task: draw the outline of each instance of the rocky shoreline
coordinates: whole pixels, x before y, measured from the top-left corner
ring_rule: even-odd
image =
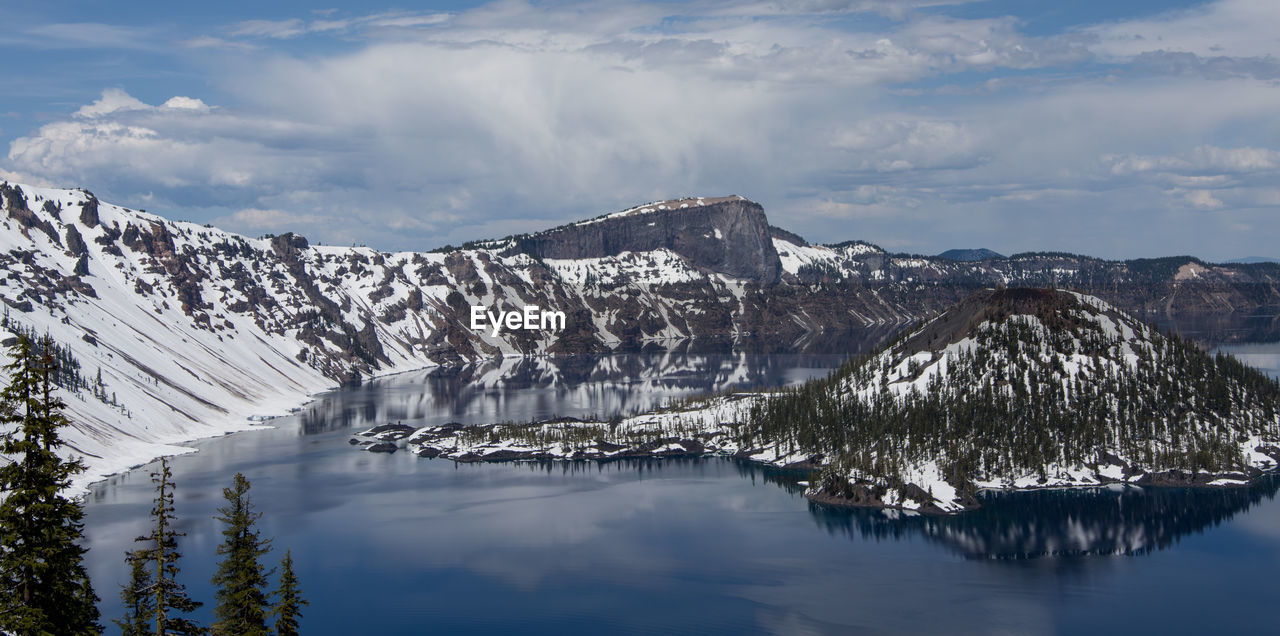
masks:
[[[574,461],[604,462],[631,459],[725,457],[796,471],[817,472],[827,465],[822,453],[780,452],[777,448],[741,447],[736,438],[733,423],[707,414],[726,414],[726,410],[758,398],[758,394],[738,394],[713,399],[709,408],[697,410],[669,410],[639,415],[612,422],[593,422],[567,417],[529,423],[466,425],[456,422],[420,428],[400,423],[384,424],[355,433],[348,444],[371,453],[394,453],[403,449],[419,457],[467,463]],[[954,514],[982,507],[975,493],[984,490],[1012,491],[1104,487],[1112,484],[1168,488],[1238,488],[1248,486],[1280,467],[1280,447],[1260,443],[1254,450],[1259,455],[1270,459],[1270,467],[1249,466],[1245,470],[1214,473],[1179,470],[1146,471],[1126,465],[1114,455],[1103,458],[1110,464],[1082,467],[1042,480],[1025,478],[982,482],[963,489],[943,483],[946,489],[954,489],[954,496],[938,495],[939,483],[889,485],[869,480],[851,480],[838,490],[812,482],[803,495],[813,503],[826,506],[882,509],[941,515]],[[680,434],[662,434],[671,429],[680,430]]]

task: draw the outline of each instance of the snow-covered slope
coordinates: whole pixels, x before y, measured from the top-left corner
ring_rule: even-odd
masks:
[[[65,395],[78,427],[67,440],[88,459],[87,481],[168,452],[180,441],[246,428],[248,416],[277,414],[315,391],[371,375],[498,356],[598,352],[699,338],[767,338],[774,342],[793,342],[852,327],[897,325],[921,318],[965,295],[977,281],[1079,275],[1081,261],[1012,259],[1000,267],[894,256],[863,242],[813,247],[793,235],[772,233],[759,205],[738,197],[680,199],[655,203],[537,234],[478,243],[465,248],[423,253],[312,245],[294,234],[255,239],[103,203],[87,191],[50,189],[5,183],[0,185],[0,296],[11,328],[47,335],[72,350],[86,378],[102,377],[101,400],[83,390]],[[1179,286],[1161,302],[1170,308],[1206,284],[1214,303],[1262,302],[1268,297],[1270,265],[1234,270],[1184,263],[1167,274]],[[517,310],[528,304],[567,314],[563,331],[471,329],[470,307]],[[1221,287],[1229,277],[1256,292]]]
[[[65,434],[70,448],[86,457],[89,468],[78,485],[167,453],[183,452],[177,442],[251,427],[249,418],[280,414],[310,394],[359,377],[495,356],[605,351],[614,346],[758,332],[762,293],[745,291],[753,282],[697,267],[686,257],[663,248],[584,259],[540,259],[521,251],[512,240],[491,241],[466,249],[426,253],[387,253],[365,248],[314,246],[295,234],[255,239],[104,203],[87,191],[51,189],[4,183],[0,187],[0,295],[11,329],[47,335],[73,352],[83,376],[103,382],[93,390],[63,391],[76,429]],[[568,314],[563,332],[472,330],[470,307],[518,309],[527,304]],[[697,198],[673,203],[673,209],[697,215]],[[793,339],[807,330],[784,317],[785,336]],[[741,197],[702,200],[701,204],[741,203]],[[622,216],[646,213],[644,205]]]
[[[281,414],[310,394],[332,385],[334,381],[296,357],[301,348],[291,336],[225,310],[231,295],[202,280],[192,282],[203,296],[223,301],[199,310],[209,320],[197,320],[185,310],[181,292],[168,284],[165,259],[100,240],[111,228],[150,225],[171,230],[177,249],[221,240],[220,232],[186,224],[170,223],[142,213],[97,203],[84,192],[22,187],[22,200],[14,189],[3,192],[9,216],[0,223],[0,258],[7,276],[0,283],[0,296],[12,326],[48,336],[72,350],[85,377],[102,379],[102,400],[86,390],[60,392],[74,426],[62,436],[71,449],[85,456],[89,470],[76,481],[78,486],[161,455],[187,451],[173,443],[250,427],[250,416]],[[33,219],[24,220],[20,207],[25,203]]]
[[[1112,482],[1152,484],[1241,485],[1280,462],[1280,385],[1232,358],[1210,358],[1192,344],[1163,334],[1099,299],[1073,292],[1037,289],[981,291],[869,359],[850,365],[849,370],[805,398],[812,404],[830,398],[848,434],[818,444],[833,460],[814,496],[831,500],[850,499],[912,509],[925,507],[949,512],[973,505],[973,488],[1022,488],[1093,485]],[[792,396],[767,405],[756,422],[764,436],[799,440],[825,437],[822,408],[788,411],[795,403]],[[802,423],[768,432],[784,413]]]
[[[1066,291],[1023,288],[980,291],[869,358],[854,358],[828,378],[776,393],[738,393],[605,422],[562,420],[530,424],[366,431],[368,450],[391,451],[394,440],[405,438],[410,449],[421,456],[470,461],[615,459],[619,457],[724,454],[781,466],[822,468],[806,496],[828,503],[953,513],[976,506],[975,490],[1086,486],[1116,483],[1239,486],[1276,467],[1280,457],[1280,384],[1230,357],[1211,358],[1190,343],[1169,337],[1094,297]]]

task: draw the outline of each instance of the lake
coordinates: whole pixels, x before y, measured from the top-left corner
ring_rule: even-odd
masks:
[[[464,464],[358,451],[346,444],[352,432],[380,423],[475,423],[641,411],[680,397],[733,387],[779,386],[823,375],[845,356],[682,352],[495,361],[457,369],[402,374],[327,394],[294,416],[273,421],[274,429],[192,443],[200,452],[173,459],[183,559],[181,580],[205,606],[197,616],[208,625],[213,599],[210,584],[220,529],[212,518],[235,471],[248,476],[264,534],[275,538],[272,562],[291,548],[304,592],[310,600],[301,627],[310,634],[389,634],[481,632],[584,633],[1109,633],[1227,633],[1263,629],[1275,619],[1263,613],[1280,595],[1280,508],[1277,477],[1237,490],[1110,488],[987,494],[979,511],[946,518],[823,508],[801,498],[800,475],[722,458],[594,463]],[[91,491],[86,510],[88,563],[106,622],[121,615],[118,590],[127,573],[122,555],[145,529],[153,491],[145,467],[103,482]],[[1275,375],[1280,373],[1280,343],[1220,346]]]

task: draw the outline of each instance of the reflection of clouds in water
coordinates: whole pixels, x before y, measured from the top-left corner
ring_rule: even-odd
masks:
[[[343,426],[386,420],[393,413],[452,420],[454,407],[436,401],[456,398],[481,415],[493,407],[519,420],[535,410],[593,409],[611,394],[649,401],[703,388],[702,372],[729,381],[825,374],[823,362],[660,355],[578,360],[566,366],[498,361],[485,371],[482,390],[471,391],[466,377],[438,379],[410,374],[341,392],[312,406],[313,431],[297,425],[303,418],[277,421],[278,429],[199,442],[200,453],[176,459],[180,522],[191,534],[182,542],[184,579],[205,600],[220,529],[211,519],[230,474],[242,469],[252,481],[254,498],[265,512],[263,531],[300,558],[318,624],[361,609],[407,611],[459,613],[477,596],[505,606],[524,602],[525,613],[558,626],[570,617],[650,622],[655,630],[678,624],[693,632],[699,620],[723,632],[726,621],[744,621],[757,630],[786,634],[939,632],[1036,633],[1060,631],[1063,612],[1097,610],[1099,589],[1133,602],[1122,586],[1137,582],[1155,591],[1142,616],[1159,626],[1164,598],[1177,592],[1159,576],[1159,565],[1197,553],[1183,549],[1156,559],[1042,556],[1059,548],[1091,554],[1121,546],[1138,552],[1172,545],[1232,520],[1229,541],[1256,544],[1249,557],[1275,563],[1280,507],[1256,503],[1273,498],[1276,487],[1195,492],[1156,490],[1153,500],[1086,491],[1032,493],[1013,497],[1002,515],[996,504],[953,519],[917,518],[893,521],[874,511],[811,512],[794,482],[804,476],[726,460],[470,465],[418,458],[408,454],[377,455],[350,449]],[[144,529],[152,491],[144,469],[118,477],[90,493],[90,567],[108,617],[118,615],[117,587],[124,575],[123,552]],[[605,600],[604,608],[582,600],[584,590]]]
[[[844,355],[750,355],[743,353],[711,354],[665,353],[547,358],[501,358],[455,367],[429,369],[368,382],[363,386],[337,391],[308,406],[299,416],[302,430],[309,434],[395,422],[419,426],[458,421],[469,424],[527,420],[563,416],[606,418],[610,416],[654,409],[673,399],[736,388],[792,384],[823,375],[843,361]]]
[[[1042,634],[1053,632],[1054,598],[1035,594],[1011,596],[994,593],[1009,589],[1005,577],[965,574],[971,568],[955,563],[923,562],[904,553],[891,572],[885,572],[886,564],[872,558],[863,563],[835,559],[831,563],[800,561],[790,564],[770,562],[778,578],[767,585],[748,585],[737,588],[736,593],[762,606],[756,615],[765,631],[776,634]],[[967,617],[961,622],[952,617]]]
[[[719,513],[735,496],[721,496],[719,491],[736,489],[722,479],[700,479],[677,470],[673,479],[651,469],[644,480],[635,479],[641,467],[621,465],[606,467],[602,472],[571,475],[568,482],[553,473],[546,479],[533,478],[519,465],[489,465],[476,468],[505,474],[499,479],[483,479],[467,486],[388,492],[367,496],[357,507],[385,510],[373,527],[342,510],[333,511],[342,526],[329,529],[361,539],[364,558],[380,561],[388,567],[459,568],[498,579],[527,591],[558,577],[586,578],[614,584],[629,581],[650,582],[680,575],[689,568],[681,542],[671,538],[691,531],[689,520]],[[405,554],[404,545],[418,545],[422,548]]]

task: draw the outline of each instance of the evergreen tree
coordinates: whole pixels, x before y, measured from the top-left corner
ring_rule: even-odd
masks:
[[[272,608],[272,614],[276,617],[275,626],[276,636],[295,636],[299,633],[298,626],[298,620],[302,615],[301,606],[307,606],[310,602],[302,597],[297,578],[293,570],[293,561],[290,551],[286,551],[286,555],[281,562],[281,571],[278,588],[275,592],[276,601]]]
[[[224,541],[217,549],[217,554],[224,556],[212,580],[217,588],[214,633],[254,636],[267,634],[268,597],[265,590],[267,582],[260,558],[268,552],[270,541],[262,539],[254,524],[262,515],[253,511],[249,494],[250,482],[240,473],[236,473],[232,487],[222,489],[227,505],[218,509],[219,515],[217,519],[227,525],[223,531]]]
[[[148,565],[145,551],[137,550],[127,554],[126,559],[130,567],[130,582],[122,587],[120,597],[126,609],[124,618],[112,621],[122,629],[122,636],[152,636],[151,621],[155,614],[153,591],[153,580]]]
[[[0,486],[4,499],[0,504],[0,625],[15,634],[100,634],[95,596],[81,560],[86,549],[77,544],[83,534],[83,510],[78,500],[62,496],[72,477],[84,469],[79,459],[65,461],[55,453],[62,445],[57,429],[70,423],[62,413],[63,402],[52,395],[55,359],[50,354],[38,355],[36,346],[23,334],[11,350],[12,362],[6,366],[11,382],[0,394],[0,421],[9,426],[0,443],[0,452],[12,460],[0,469]]]
[[[184,585],[177,582],[179,553],[177,549],[177,537],[186,535],[175,530],[172,523],[175,518],[172,475],[166,459],[162,457],[159,470],[150,474],[157,489],[155,504],[151,512],[155,524],[150,534],[135,539],[147,546],[134,553],[148,564],[154,564],[154,581],[150,587],[151,593],[150,607],[156,636],[205,634],[205,630],[189,619],[182,617],[179,613],[189,613],[203,604],[188,597]]]

